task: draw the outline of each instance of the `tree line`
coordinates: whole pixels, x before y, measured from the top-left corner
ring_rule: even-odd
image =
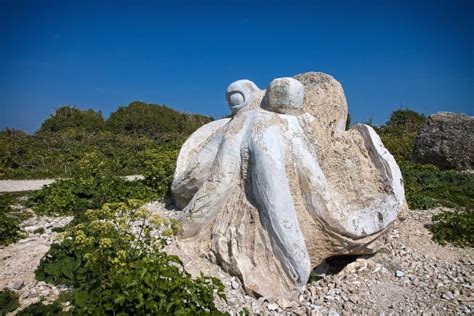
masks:
[[[107,174],[120,175],[135,174],[139,173],[148,151],[176,151],[191,133],[201,126],[213,120],[212,117],[195,114],[181,113],[163,105],[149,104],[137,101],[131,103],[127,106],[119,107],[106,121],[101,113],[91,109],[83,110],[73,106],[63,106],[59,108],[44,121],[38,131],[32,134],[28,134],[22,131],[8,128],[0,131],[0,179],[55,177],[69,177],[79,175],[82,171],[81,167],[84,163],[84,159],[95,159],[100,166],[101,172]]]

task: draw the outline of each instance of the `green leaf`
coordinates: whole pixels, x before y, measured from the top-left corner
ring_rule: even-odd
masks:
[[[83,305],[88,301],[89,297],[89,296],[87,292],[78,290],[78,291],[75,292],[74,300],[75,298],[75,304],[79,306],[82,305]]]

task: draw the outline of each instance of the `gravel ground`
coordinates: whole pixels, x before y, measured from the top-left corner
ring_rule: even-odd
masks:
[[[38,180],[0,180],[0,192],[15,192],[32,191],[41,189],[44,185],[48,185],[56,181],[54,179],[42,179]],[[140,175],[132,175],[130,176],[125,176],[126,180],[132,181],[144,178]]]
[[[409,211],[403,221],[388,230],[388,243],[375,256],[354,258],[347,266],[339,257],[321,266],[320,280],[308,283],[301,291],[294,301],[281,300],[269,301],[264,298],[254,298],[245,294],[239,280],[222,271],[218,266],[201,257],[192,257],[183,251],[173,240],[166,250],[180,256],[186,268],[191,274],[197,275],[201,272],[221,278],[226,288],[227,302],[216,300],[217,305],[221,310],[236,315],[244,308],[252,315],[365,315],[378,314],[401,315],[405,314],[436,315],[472,314],[474,310],[473,282],[474,278],[474,248],[459,248],[451,246],[441,246],[433,242],[426,226],[431,224],[431,216],[443,210],[439,208],[425,211]],[[71,217],[33,217],[23,223],[24,229],[31,233],[28,237],[0,250],[0,289],[9,288],[19,292],[22,308],[42,299],[49,301],[54,300],[63,288],[50,285],[34,280],[34,270],[56,236],[50,228],[64,225],[70,221]],[[175,211],[167,204],[155,202],[147,204],[147,208],[166,217],[178,218],[180,213]],[[46,230],[41,233],[33,232],[42,227]]]
[[[16,290],[20,296],[20,304],[24,307],[42,300],[47,301],[54,301],[58,296],[61,289],[63,288],[48,284],[43,281],[39,282],[35,280],[34,272],[43,256],[45,255],[56,238],[57,234],[51,230],[55,227],[63,227],[72,220],[72,217],[59,217],[33,216],[22,223],[21,228],[29,235],[25,238],[17,242],[6,247],[0,248],[0,289],[8,288]]]
[[[369,315],[376,314],[403,315],[407,314],[434,315],[466,315],[474,313],[474,252],[473,248],[459,248],[448,245],[443,247],[433,242],[429,231],[425,226],[431,224],[431,216],[444,210],[439,208],[431,210],[407,212],[403,221],[389,228],[388,235],[388,243],[376,255],[369,257],[351,257],[354,261],[344,266],[344,258],[336,258],[321,266],[320,280],[308,283],[294,301],[281,300],[275,301],[268,301],[264,298],[257,299],[246,295],[238,279],[232,277],[205,259],[184,254],[178,245],[170,245],[169,251],[180,256],[189,272],[194,275],[198,275],[200,271],[220,278],[226,287],[227,302],[218,301],[220,309],[235,315],[245,307],[250,314],[263,315]]]
[[[13,192],[32,191],[41,189],[44,185],[48,185],[54,182],[54,179],[44,179],[40,180],[0,180],[0,192]]]

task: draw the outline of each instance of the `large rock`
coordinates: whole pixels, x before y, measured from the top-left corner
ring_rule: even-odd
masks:
[[[405,204],[403,184],[400,171],[393,157],[384,147],[379,137],[371,127],[358,124],[348,131],[343,131],[348,109],[341,85],[333,77],[320,73],[308,73],[289,78],[279,78],[271,82],[267,90],[261,90],[249,80],[240,80],[231,84],[227,90],[227,99],[234,116],[230,119],[218,120],[201,127],[186,141],[180,152],[172,186],[173,197],[177,205],[183,209],[185,216],[181,247],[215,262],[231,274],[238,277],[249,294],[262,295],[269,298],[290,297],[308,281],[311,270],[332,255],[372,253],[376,247],[376,241],[395,219]]]
[[[415,143],[413,154],[413,158],[415,162],[426,163],[432,164],[444,169],[473,169],[474,165],[474,117],[461,114],[446,112],[439,112],[428,117],[425,126],[418,132]]]

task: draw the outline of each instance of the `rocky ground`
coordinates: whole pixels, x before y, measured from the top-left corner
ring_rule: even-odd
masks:
[[[474,312],[474,295],[473,291],[474,271],[474,250],[470,248],[459,248],[448,245],[444,247],[433,242],[427,226],[431,224],[431,216],[443,210],[439,208],[425,211],[409,211],[402,222],[392,226],[388,233],[388,243],[375,256],[334,258],[318,269],[320,280],[311,282],[300,292],[297,301],[291,302],[286,300],[268,301],[263,298],[256,299],[245,294],[238,279],[233,278],[205,259],[199,260],[180,254],[178,249],[169,249],[180,256],[188,271],[197,276],[200,271],[219,277],[226,286],[227,302],[219,302],[221,309],[235,315],[244,308],[251,314],[276,315],[286,314],[307,315],[401,314],[470,314]]]
[[[319,280],[308,283],[294,302],[285,300],[269,301],[263,298],[255,298],[245,295],[239,280],[230,276],[215,265],[204,259],[191,258],[181,253],[179,247],[173,241],[167,250],[179,254],[187,270],[193,274],[197,274],[201,271],[219,277],[226,286],[227,302],[218,301],[218,307],[235,315],[245,308],[250,314],[277,315],[286,314],[311,315],[395,314],[472,314],[474,310],[473,282],[474,278],[474,250],[470,248],[459,248],[448,245],[441,246],[433,242],[426,226],[431,223],[431,216],[442,209],[434,209],[423,211],[409,211],[403,221],[391,227],[388,233],[388,243],[380,252],[371,257],[335,258],[320,267],[318,276]],[[63,226],[70,221],[70,217],[35,217],[24,222],[23,227],[30,235],[16,243],[0,249],[0,288],[11,288],[20,293],[20,303],[24,307],[40,300],[52,301],[57,297],[62,288],[34,280],[34,271],[40,260],[56,237],[53,227]],[[174,211],[160,203],[151,203],[147,207],[168,217],[178,217],[179,213]]]
[[[36,281],[34,272],[44,254],[45,255],[56,238],[57,233],[52,230],[56,227],[63,227],[72,220],[72,217],[41,217],[33,216],[22,223],[22,229],[29,235],[25,238],[17,242],[6,247],[0,248],[0,289],[10,288],[18,292],[20,299],[20,304],[24,307],[42,300],[45,301],[53,301],[58,297],[59,293],[62,288],[42,282]]]

